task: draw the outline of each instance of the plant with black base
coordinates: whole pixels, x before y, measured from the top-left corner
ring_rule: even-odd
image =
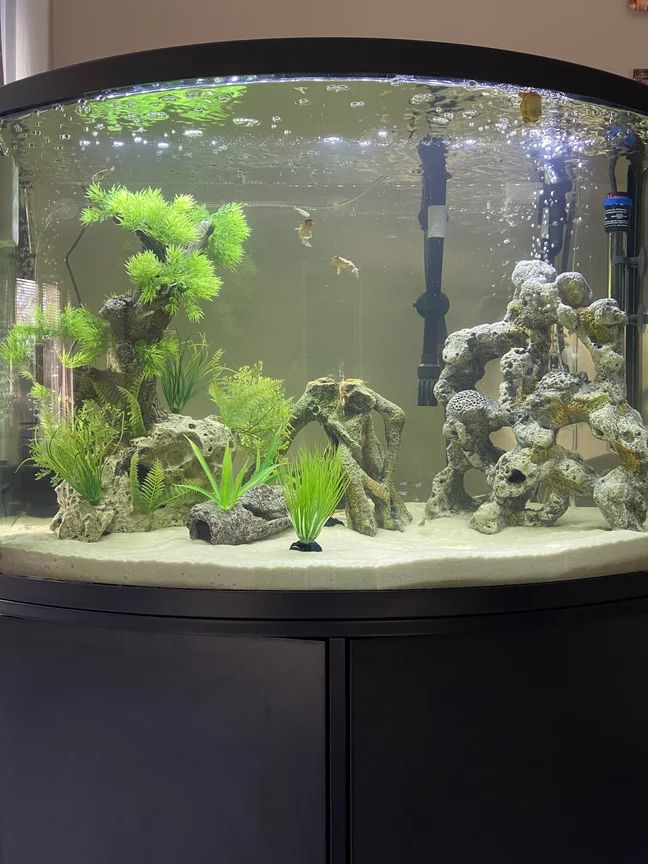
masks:
[[[229,445],[225,448],[220,477],[214,475],[202,453],[195,443],[187,437],[188,442],[203,471],[208,485],[203,487],[191,484],[178,484],[178,489],[197,494],[216,504],[220,509],[226,512],[231,511],[243,494],[255,486],[269,481],[276,475],[279,469],[276,459],[281,440],[277,435],[264,456],[258,451],[252,471],[248,460],[235,472],[232,450]]]
[[[90,204],[80,216],[85,226],[111,222],[134,234],[142,248],[126,260],[125,268],[133,287],[132,292],[107,298],[97,315],[84,307],[69,307],[61,312],[38,313],[32,322],[16,324],[2,343],[0,355],[22,370],[29,369],[34,346],[50,338],[60,347],[59,354],[62,364],[74,370],[75,399],[80,403],[101,397],[123,411],[132,413],[132,399],[126,394],[135,394],[142,420],[133,425],[146,431],[162,414],[157,398],[157,381],[169,356],[178,350],[177,341],[168,336],[167,329],[174,316],[183,308],[191,321],[198,321],[202,315],[201,304],[216,298],[222,284],[215,267],[234,269],[240,261],[249,230],[243,209],[239,204],[229,203],[212,213],[188,195],[177,195],[171,200],[165,199],[159,189],[145,189],[134,192],[120,186],[105,188],[98,183],[91,183],[86,192]]]
[[[103,468],[107,459],[115,451],[122,437],[122,430],[116,415],[110,417],[94,403],[88,402],[74,415],[58,421],[45,417],[36,429],[29,460],[38,467],[37,477],[49,477],[54,487],[64,480],[89,504],[97,505],[101,500]]]
[[[309,451],[302,451],[294,462],[288,464],[281,472],[280,477],[290,518],[299,541],[292,544],[290,548],[300,551],[321,551],[321,547],[316,541],[322,529],[337,508],[348,486],[349,481],[344,469],[339,452],[330,448],[325,450],[316,449]]]

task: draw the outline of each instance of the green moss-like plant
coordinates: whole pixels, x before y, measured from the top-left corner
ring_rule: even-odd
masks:
[[[281,439],[277,435],[264,457],[257,451],[254,468],[250,473],[248,459],[235,473],[232,450],[229,445],[225,449],[220,477],[216,479],[198,446],[187,437],[188,442],[204,473],[208,486],[204,487],[191,484],[179,484],[177,489],[197,494],[214,503],[224,511],[230,511],[244,493],[258,484],[266,483],[276,475],[279,469],[276,459]]]
[[[315,542],[326,522],[332,515],[346,491],[349,481],[342,464],[339,452],[330,449],[322,450],[316,449],[311,451],[302,451],[296,461],[285,467],[281,472],[280,477],[290,518],[301,545],[297,544],[297,548],[304,549],[315,544],[315,548],[308,551],[319,551],[319,546]]]
[[[89,504],[98,504],[102,496],[102,474],[106,460],[115,450],[121,439],[121,429],[117,428],[115,417],[109,417],[95,404],[87,402],[75,415],[56,422],[51,416],[43,417],[30,446],[31,451],[29,460],[38,467],[37,477],[49,477],[54,487],[64,480]]]
[[[233,372],[220,365],[220,354],[214,360],[214,377],[209,388],[209,394],[217,406],[221,421],[231,430],[238,445],[250,455],[258,449],[262,454],[266,452],[277,434],[282,440],[287,435],[294,402],[285,392],[283,380],[263,375],[263,365],[260,361],[251,366],[244,366]]]
[[[201,336],[200,340],[190,340],[180,343],[176,352],[166,356],[160,378],[161,390],[170,409],[173,413],[182,413],[187,403],[201,388],[206,381],[213,367],[213,360],[205,336]]]
[[[129,423],[128,434],[143,434],[158,417],[157,379],[165,367],[169,357],[178,351],[177,341],[166,332],[172,319],[182,307],[192,321],[198,321],[202,314],[201,304],[217,296],[222,284],[215,267],[231,269],[241,260],[244,242],[250,232],[242,207],[237,204],[226,204],[212,214],[189,195],[178,195],[167,201],[159,189],[129,190],[122,186],[106,188],[95,182],[86,189],[90,205],[82,212],[81,221],[88,227],[108,220],[133,233],[143,248],[127,259],[125,269],[133,285],[131,293],[107,298],[98,315],[83,307],[35,314],[33,322],[15,324],[0,346],[0,356],[12,362],[20,371],[28,372],[34,346],[46,338],[60,342],[60,357],[65,366],[75,369],[75,398],[79,403],[99,397],[133,417],[132,394],[137,401],[142,422]],[[105,364],[96,365],[105,355]]]
[[[108,132],[118,132],[125,129],[144,130],[159,122],[171,119],[178,124],[188,123],[215,124],[224,122],[230,115],[233,107],[246,91],[245,85],[230,86],[174,88],[160,91],[125,95],[86,101],[77,107],[78,113],[88,122],[102,123]]]

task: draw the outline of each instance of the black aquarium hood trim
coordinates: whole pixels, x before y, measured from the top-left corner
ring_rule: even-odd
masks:
[[[118,88],[207,77],[284,75],[299,76],[379,77],[399,75],[446,79],[473,80],[483,83],[506,84],[558,91],[589,100],[610,103],[648,114],[648,87],[621,76],[557,59],[486,47],[425,41],[376,38],[334,37],[248,40],[210,43],[165,48],[115,56],[52,70],[0,87],[0,116],[53,103],[63,102]]]

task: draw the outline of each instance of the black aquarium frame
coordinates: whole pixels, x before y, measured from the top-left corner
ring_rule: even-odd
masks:
[[[561,60],[488,47],[416,40],[378,38],[328,37],[319,38],[259,39],[221,42],[172,47],[114,56],[60,68],[11,83],[0,88],[0,116],[122,88],[206,78],[234,76],[375,77],[414,76],[435,79],[474,80],[483,84],[503,84],[552,90],[588,100],[607,103],[648,114],[648,94],[644,85],[625,77]]]
[[[0,858],[3,863],[132,864],[214,860],[221,864],[414,864],[428,859],[445,864],[604,864],[646,861],[645,779],[648,767],[648,572],[624,573],[618,575],[526,584],[485,587],[378,590],[251,591],[157,588],[27,578],[19,573],[0,573]],[[628,79],[566,62],[491,48],[404,40],[336,39],[255,40],[169,48],[93,61],[35,76],[0,88],[0,117],[133,86],[229,76],[362,77],[410,76],[547,89],[648,114],[648,88]]]

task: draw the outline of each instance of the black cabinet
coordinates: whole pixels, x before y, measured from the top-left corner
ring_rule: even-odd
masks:
[[[245,864],[324,864],[326,852],[325,759],[325,647],[323,642],[151,632],[64,625],[0,618],[0,862],[9,864]]]
[[[416,864],[425,860],[439,864],[626,864],[648,861],[647,779],[648,770],[648,616],[595,620],[420,637],[356,640],[351,645],[351,755],[352,864]]]
[[[644,864],[648,859],[648,584],[646,573],[567,583],[487,589],[368,592],[221,592],[68,584],[0,575],[0,864],[397,864]]]

